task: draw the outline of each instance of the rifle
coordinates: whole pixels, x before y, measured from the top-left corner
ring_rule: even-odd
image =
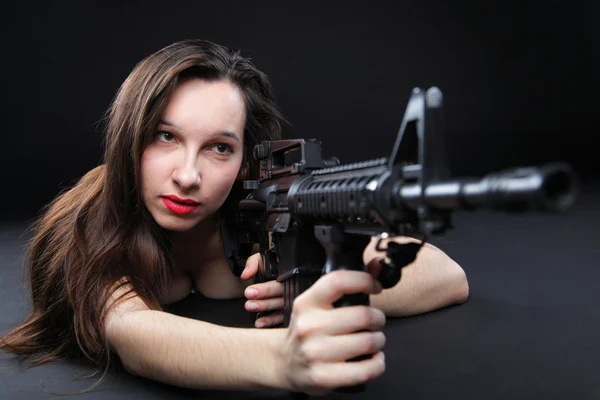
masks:
[[[443,137],[443,96],[440,88],[432,87],[425,91],[419,88],[413,89],[390,157],[342,165],[337,158],[323,159],[321,152],[321,142],[315,139],[303,139],[264,141],[254,147],[253,154],[259,165],[253,179],[243,182],[244,197],[222,223],[222,235],[229,264],[233,273],[239,277],[249,256],[258,248],[263,258],[263,267],[254,279],[255,283],[276,279],[284,285],[284,327],[289,325],[294,299],[323,275],[339,269],[366,271],[362,254],[373,236],[378,237],[377,250],[385,253],[387,261],[381,260],[381,271],[378,278],[384,288],[391,288],[399,282],[402,268],[413,262],[419,250],[430,235],[442,235],[452,228],[452,213],[457,210],[472,210],[484,208],[508,212],[548,211],[561,212],[568,210],[575,202],[579,191],[579,179],[569,164],[561,162],[551,163],[536,167],[521,167],[490,173],[480,178],[450,177],[445,161]],[[344,295],[334,306],[369,305],[369,297],[365,294]],[[385,240],[395,236],[410,236],[420,239],[420,243],[411,242],[403,244]],[[349,388],[339,388],[337,392],[359,392],[364,390],[364,384]]]

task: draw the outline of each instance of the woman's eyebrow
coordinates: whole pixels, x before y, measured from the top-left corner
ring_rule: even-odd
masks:
[[[171,126],[179,130],[180,129],[179,126],[167,120],[163,119],[162,118],[159,122],[159,124],[161,124]]]
[[[235,133],[227,131],[221,131],[223,132],[218,132],[213,135],[216,136],[223,136],[231,138],[239,142],[241,141],[239,137]]]
[[[219,131],[221,132],[217,132],[212,136],[221,136],[228,137],[237,141],[237,142],[241,142],[241,141],[238,135],[232,132],[226,131]],[[182,129],[177,125],[167,120],[163,119],[159,120],[159,124],[170,126],[178,130]]]

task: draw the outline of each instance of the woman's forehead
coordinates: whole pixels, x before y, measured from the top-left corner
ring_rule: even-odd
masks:
[[[246,116],[246,109],[243,95],[239,89],[227,80],[209,81],[198,79],[187,79],[178,84],[169,100],[161,119],[182,132],[225,131],[233,132],[242,135]]]

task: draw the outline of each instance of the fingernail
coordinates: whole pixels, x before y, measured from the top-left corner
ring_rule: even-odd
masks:
[[[256,289],[252,288],[248,288],[247,290],[246,288],[245,294],[247,298],[253,298],[257,296],[259,292]]]
[[[255,325],[257,329],[258,328],[262,328],[266,326],[266,323],[263,321],[256,321]]]
[[[246,305],[246,309],[250,311],[255,311],[259,309],[259,304],[254,302],[247,302]]]

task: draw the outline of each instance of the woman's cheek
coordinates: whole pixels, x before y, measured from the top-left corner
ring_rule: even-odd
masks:
[[[210,172],[204,176],[204,184],[210,187],[210,196],[219,204],[224,203],[230,192],[236,180],[241,164],[241,159],[231,162],[225,163],[215,168],[211,168]]]

